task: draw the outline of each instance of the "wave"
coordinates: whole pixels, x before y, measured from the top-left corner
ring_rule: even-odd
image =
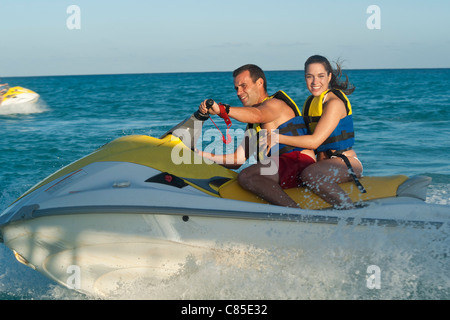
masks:
[[[0,115],[10,115],[27,114],[31,114],[42,113],[48,111],[49,111],[49,109],[46,103],[42,100],[38,100],[37,102],[27,103],[23,103],[11,105],[4,106],[0,107]]]

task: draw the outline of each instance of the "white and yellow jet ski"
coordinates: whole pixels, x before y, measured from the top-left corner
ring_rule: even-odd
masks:
[[[1,86],[0,90],[6,90],[2,95],[2,99],[0,99],[0,107],[8,107],[16,105],[25,104],[30,104],[35,103],[39,100],[40,95],[33,91],[22,87],[17,86],[13,87],[5,86]]]
[[[333,210],[329,205],[305,188],[286,190],[304,209],[287,208],[268,204],[240,187],[236,180],[237,173],[216,164],[205,164],[199,156],[191,150],[204,118],[196,113],[159,138],[142,135],[124,136],[109,143],[83,158],[61,169],[33,187],[7,208],[0,216],[0,238],[15,254],[18,260],[63,285],[94,296],[107,296],[122,284],[146,278],[162,281],[176,274],[189,257],[201,257],[210,254],[216,257],[230,253],[229,248],[239,248],[241,254],[248,247],[279,247],[297,250],[305,243],[305,237],[343,225],[355,228],[380,228],[389,235],[408,227],[420,230],[441,229],[450,222],[449,206],[428,204],[424,201],[430,178],[405,176],[365,177],[360,180],[368,192],[362,194],[352,182],[342,185],[355,201],[367,203],[364,207],[351,210]],[[173,155],[185,154],[183,163],[174,164]],[[238,263],[235,255],[229,263]]]

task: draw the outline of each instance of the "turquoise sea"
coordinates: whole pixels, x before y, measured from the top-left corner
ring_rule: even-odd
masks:
[[[140,74],[26,77],[1,78],[12,86],[23,86],[40,94],[41,98],[37,105],[23,107],[18,110],[0,110],[0,212],[30,187],[58,169],[84,156],[117,137],[133,134],[144,134],[158,137],[195,111],[202,100],[209,98],[236,106],[240,105],[234,90],[231,72]],[[198,266],[184,279],[178,279],[176,285],[165,283],[158,287],[144,288],[145,298],[156,299],[416,299],[450,299],[450,244],[447,237],[440,241],[433,237],[407,242],[399,248],[374,234],[363,235],[366,242],[373,242],[372,252],[354,252],[345,242],[353,239],[342,231],[333,235],[336,246],[323,248],[316,246],[309,252],[297,253],[298,260],[283,263],[283,259],[274,259],[271,270],[277,272],[239,275],[223,266],[215,264]],[[396,69],[392,70],[351,70],[345,71],[357,90],[349,97],[353,107],[356,135],[355,149],[364,166],[364,174],[377,176],[397,174],[431,176],[433,181],[428,193],[427,202],[448,205],[450,209],[450,69]],[[85,297],[58,286],[29,268],[18,263],[8,248],[0,243],[0,299],[20,300],[25,299],[87,299]],[[308,95],[303,78],[303,71],[267,71],[269,93],[282,89],[301,106]],[[384,281],[381,290],[369,290],[364,284],[367,265],[382,264]],[[233,129],[246,127],[233,121]],[[215,119],[220,128],[225,128],[219,117]],[[206,283],[203,279],[220,279]],[[209,120],[205,125],[214,128]]]

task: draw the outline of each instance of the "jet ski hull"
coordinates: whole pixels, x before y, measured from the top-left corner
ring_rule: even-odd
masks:
[[[420,230],[440,229],[444,225],[437,208],[435,218],[427,221],[410,219],[371,218],[376,210],[362,207],[357,214],[349,213],[344,216],[330,213],[316,214],[296,214],[286,209],[286,213],[260,213],[260,204],[254,204],[256,210],[247,212],[228,210],[222,212],[213,208],[197,210],[193,208],[184,210],[168,207],[74,207],[54,210],[59,212],[36,212],[36,218],[13,222],[2,228],[5,244],[16,252],[19,261],[37,270],[60,284],[90,295],[104,297],[114,296],[121,286],[131,286],[139,280],[157,284],[176,276],[191,259],[200,262],[204,259],[226,261],[240,267],[249,267],[246,252],[254,252],[255,248],[262,250],[282,249],[302,250],[304,245],[312,241],[308,238],[328,234],[340,225],[357,227],[379,226],[383,233],[399,232],[399,228],[411,227]],[[409,216],[417,218],[422,209],[420,205],[411,203],[409,208],[401,207]],[[395,206],[383,206],[392,210]]]

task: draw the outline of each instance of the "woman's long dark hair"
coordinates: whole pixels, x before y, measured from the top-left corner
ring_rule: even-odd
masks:
[[[337,89],[342,90],[345,94],[350,95],[356,88],[350,83],[347,75],[345,75],[345,80],[341,80],[342,75],[342,69],[340,64],[336,62],[336,69],[333,69],[328,59],[322,56],[318,55],[313,55],[306,60],[304,68],[305,72],[306,72],[308,66],[313,63],[319,63],[323,65],[327,72],[327,74],[333,74],[329,85],[331,89]]]

